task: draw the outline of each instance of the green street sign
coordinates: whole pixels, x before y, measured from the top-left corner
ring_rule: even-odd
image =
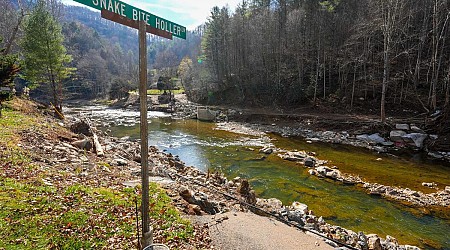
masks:
[[[104,9],[106,10],[135,21],[144,20],[148,25],[157,29],[171,33],[174,36],[182,39],[186,39],[186,28],[182,26],[157,16],[135,7],[118,0],[73,0],[75,1],[93,8],[100,10]]]

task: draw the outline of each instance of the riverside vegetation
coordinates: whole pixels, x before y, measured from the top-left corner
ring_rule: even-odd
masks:
[[[90,249],[95,248],[118,249],[135,249],[138,243],[136,233],[136,201],[140,207],[140,187],[133,188],[124,186],[122,182],[131,178],[131,171],[109,164],[113,159],[99,158],[88,151],[76,148],[68,144],[78,136],[58,124],[56,120],[44,114],[46,109],[40,111],[40,106],[27,100],[15,99],[7,104],[0,123],[0,164],[1,168],[0,183],[0,249]],[[172,248],[181,248],[185,244],[191,243],[199,248],[206,247],[201,239],[197,246],[195,238],[202,237],[203,233],[194,233],[198,230],[187,221],[182,219],[178,211],[173,207],[171,199],[157,185],[153,184],[150,187],[150,202],[151,206],[150,217],[155,231],[154,238],[156,242],[166,243]]]

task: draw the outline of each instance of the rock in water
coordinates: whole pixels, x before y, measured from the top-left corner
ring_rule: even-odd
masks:
[[[266,147],[262,149],[258,152],[262,153],[267,154],[272,154],[273,153],[273,149],[268,147]]]
[[[311,157],[307,157],[306,159],[305,157],[304,164],[307,167],[314,167],[316,162],[316,160],[315,159]]]

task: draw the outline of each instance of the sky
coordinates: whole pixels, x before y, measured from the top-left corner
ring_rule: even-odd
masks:
[[[192,30],[206,21],[208,16],[210,16],[211,9],[215,6],[224,7],[222,6],[228,5],[232,11],[233,11],[238,4],[242,2],[242,0],[139,0],[120,0],[123,2],[141,9],[155,15],[183,26],[187,27],[188,30]],[[85,6],[72,0],[62,0],[63,3],[68,5]]]

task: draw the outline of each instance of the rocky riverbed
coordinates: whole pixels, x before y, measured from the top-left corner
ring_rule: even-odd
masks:
[[[296,162],[301,165],[310,168],[309,173],[323,179],[329,179],[349,185],[358,185],[365,189],[368,194],[381,196],[395,201],[399,201],[405,204],[420,207],[427,207],[436,206],[445,208],[450,206],[450,185],[444,188],[435,192],[426,194],[420,191],[417,191],[406,188],[388,186],[376,183],[372,183],[365,181],[358,176],[346,173],[342,173],[336,166],[328,166],[327,160],[323,159],[318,159],[312,152],[298,151],[288,151],[280,148],[268,147],[260,150],[261,153],[270,154],[274,153],[284,160]],[[218,126],[219,129],[240,133],[260,136],[264,136],[265,132],[261,132],[261,126],[238,124],[240,123],[220,123]],[[433,183],[422,183],[422,185],[431,188],[437,189]],[[327,135],[333,134],[332,138],[336,138],[336,133],[328,132]]]
[[[394,237],[388,236],[384,239],[374,234],[366,234],[345,229],[341,227],[326,223],[322,217],[315,216],[313,211],[309,210],[307,205],[297,202],[290,205],[283,205],[281,201],[274,198],[268,199],[259,199],[252,190],[247,180],[239,178],[229,180],[220,173],[203,172],[193,167],[187,166],[175,156],[160,151],[153,147],[149,147],[150,152],[152,180],[159,182],[168,192],[176,206],[182,211],[190,215],[220,214],[230,211],[249,211],[253,210],[249,204],[286,220],[307,230],[313,231],[328,238],[323,240],[328,244],[339,249],[338,241],[358,249],[419,249],[408,245],[400,245]],[[98,165],[91,165],[79,153],[93,150],[93,142],[89,134],[80,140],[61,142],[58,146],[42,145],[42,150],[51,150],[52,154],[62,156],[47,160],[54,164],[71,162],[80,163],[83,167],[74,178],[80,178],[84,181],[94,182],[98,180],[93,173],[100,173],[107,174],[121,168],[130,174],[120,178],[115,178],[115,185],[133,186],[139,183],[140,173],[139,163],[140,159],[139,143],[126,138],[120,139],[108,136],[102,132],[96,131],[105,156],[103,156],[105,164],[99,169]],[[266,148],[263,153],[276,153],[288,160],[300,161],[304,164],[311,167],[315,174],[322,174],[326,177],[344,181],[343,175],[339,173],[328,174],[327,169],[323,166],[326,162],[305,154],[301,155],[297,152],[282,152],[278,149]],[[77,118],[73,118],[66,126],[70,127],[75,133],[82,133],[93,129],[88,122],[84,122]],[[135,175],[135,179],[125,179],[131,177]],[[50,184],[53,180],[47,180]],[[349,177],[344,179],[350,181]],[[351,179],[352,182],[359,181]]]

